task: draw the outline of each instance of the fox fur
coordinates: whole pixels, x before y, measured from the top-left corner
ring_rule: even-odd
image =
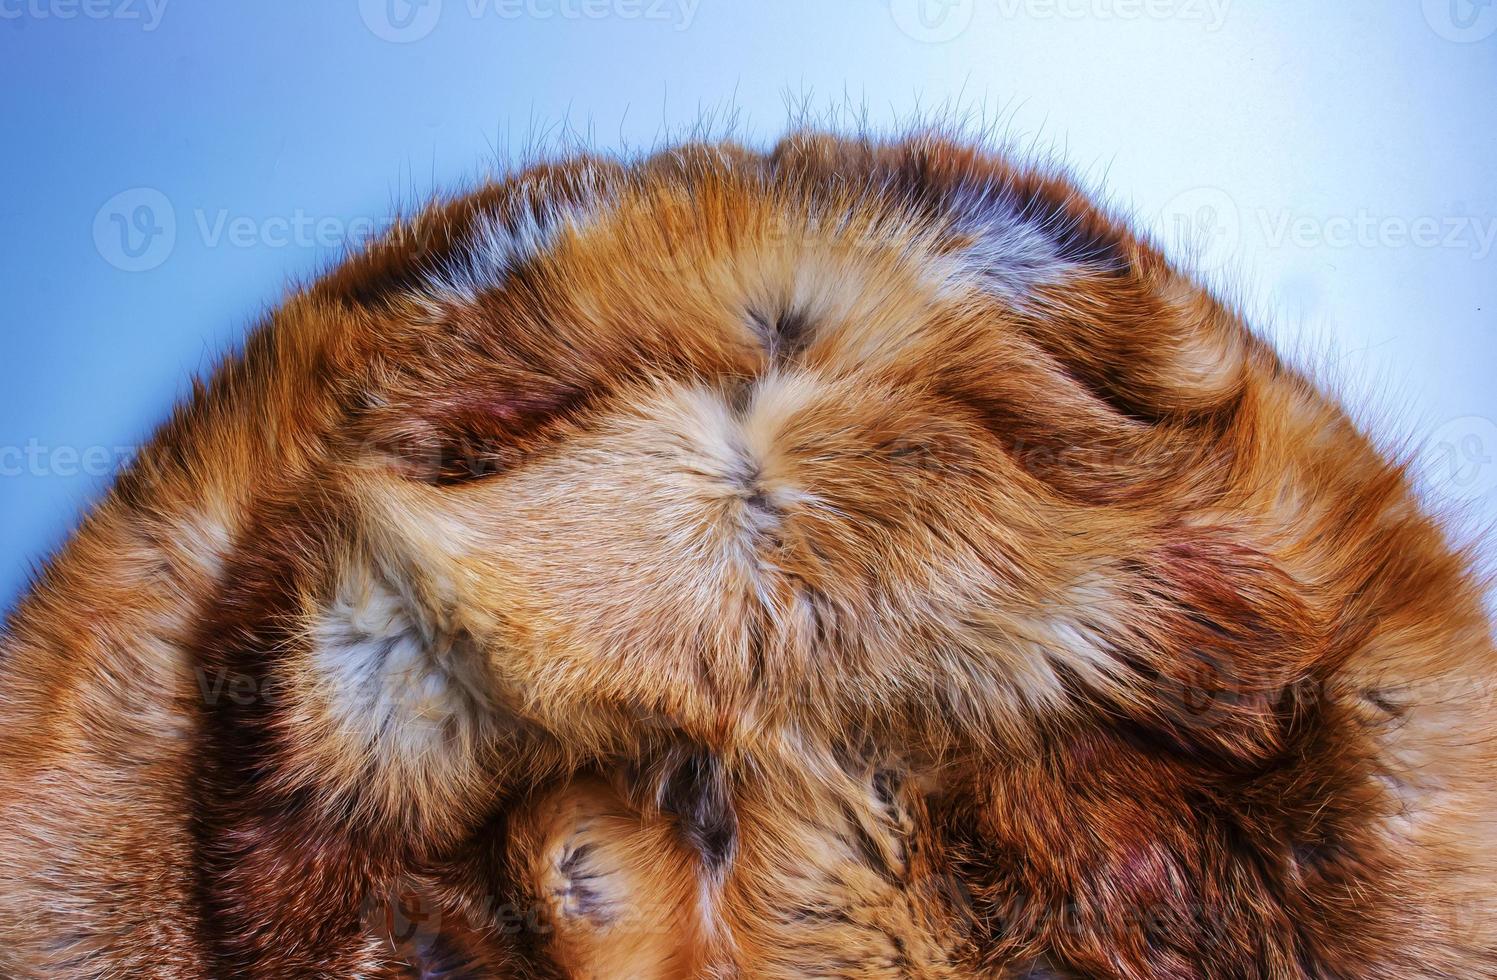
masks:
[[[802,132],[763,153],[728,143],[685,144],[632,163],[577,154],[433,205],[287,300],[159,431],[10,614],[0,649],[0,974],[6,977],[1053,978],[1497,978],[1497,662],[1473,564],[1415,499],[1407,474],[1223,303],[1060,173],[937,134],[878,141]]]

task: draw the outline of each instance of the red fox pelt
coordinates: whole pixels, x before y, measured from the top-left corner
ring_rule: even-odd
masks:
[[[684,145],[633,162],[569,155],[427,208],[289,299],[176,411],[10,614],[0,653],[0,977],[219,978],[1390,978],[1497,978],[1497,665],[1475,564],[1417,502],[1408,473],[1223,303],[1059,172],[936,134],[884,141],[801,133],[763,154],[729,143]]]

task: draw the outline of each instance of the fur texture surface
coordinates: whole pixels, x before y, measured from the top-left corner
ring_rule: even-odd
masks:
[[[631,164],[581,156],[541,165],[430,208],[287,301],[161,430],[10,615],[0,650],[0,974],[7,977],[1152,978],[1497,978],[1497,772],[1492,641],[1472,565],[1416,503],[1405,473],[1225,305],[1060,175],[933,135],[878,142],[804,132],[763,154],[730,144],[683,145]]]

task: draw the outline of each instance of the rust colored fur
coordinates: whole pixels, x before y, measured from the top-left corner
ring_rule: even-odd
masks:
[[[0,652],[0,972],[5,977],[1212,978],[1497,978],[1497,780],[1492,640],[1469,564],[1414,501],[1405,474],[1221,303],[1058,175],[931,135],[881,143],[803,134],[762,155],[731,145],[686,145],[632,165],[585,157],[537,167],[425,212],[288,301],[158,434],[11,615]]]

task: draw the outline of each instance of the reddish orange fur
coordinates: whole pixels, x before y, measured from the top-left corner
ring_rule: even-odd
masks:
[[[305,976],[852,977],[1497,977],[1493,646],[1470,565],[1415,503],[1404,473],[1223,305],[1060,176],[933,136],[883,143],[807,134],[760,155],[732,145],[686,145],[630,166],[587,157],[535,168],[428,211],[290,300],[164,427],[10,616],[0,654],[0,973],[6,976]]]

